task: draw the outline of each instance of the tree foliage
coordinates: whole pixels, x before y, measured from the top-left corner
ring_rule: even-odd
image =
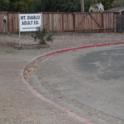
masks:
[[[50,11],[54,12],[58,11],[59,13],[59,11],[63,12],[67,11],[65,12],[80,11],[80,0],[36,0],[35,3],[35,5],[34,10],[39,11],[43,11],[44,12],[45,11],[50,12],[48,11],[52,12]]]
[[[44,11],[42,12],[47,11],[47,12],[49,11],[53,11],[51,12],[56,11],[67,12],[80,11],[80,6],[81,8],[80,1],[81,0],[36,0],[34,10],[37,11]],[[105,7],[105,9],[111,8],[112,6],[112,4],[114,0],[85,0],[85,11],[88,11],[90,6],[91,5],[99,2],[103,3],[103,4]]]
[[[11,0],[0,0],[0,11],[7,11],[9,7],[10,1]]]
[[[98,0],[98,2],[102,2],[105,7],[105,9],[108,9],[112,7],[112,2],[113,4],[114,0]]]
[[[34,0],[17,0],[19,1],[15,0],[0,0],[0,11],[11,11],[22,12],[26,12],[31,11],[32,7],[33,3],[32,5],[33,1]]]
[[[48,42],[52,42],[53,40],[53,35],[55,34],[48,32],[47,31],[44,27],[42,30],[40,28],[33,36],[34,40],[39,42],[40,45],[46,45],[47,43]]]
[[[75,12],[80,11],[81,6],[80,4],[80,0],[0,0],[0,11],[8,11],[25,12],[40,12],[38,11],[46,12],[44,11],[51,12]],[[102,2],[104,5],[106,10],[107,9],[111,7],[114,0],[85,0],[85,10],[89,11],[88,10],[91,4],[98,2]]]

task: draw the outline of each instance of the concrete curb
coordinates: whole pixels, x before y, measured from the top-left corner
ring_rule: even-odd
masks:
[[[50,57],[64,53],[68,52],[75,51],[83,49],[94,48],[109,46],[120,45],[124,45],[124,42],[114,42],[112,43],[100,43],[94,44],[82,45],[78,47],[68,48],[57,50],[51,52],[45,53],[44,54],[33,59],[32,62],[25,66],[21,74],[22,81],[23,81],[26,86],[27,84],[27,88],[31,91],[32,94],[40,99],[45,102],[51,105],[67,114],[67,116],[74,118],[80,122],[84,124],[94,124],[84,117],[82,117],[73,112],[66,108],[61,106],[46,98],[41,94],[36,91],[28,82],[31,76],[35,69],[36,70],[38,66],[39,61],[40,62],[44,62],[47,61]]]

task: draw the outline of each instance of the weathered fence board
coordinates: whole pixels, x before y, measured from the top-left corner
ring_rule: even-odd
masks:
[[[107,13],[103,15],[104,17],[103,16],[104,21],[103,19],[104,26],[104,30],[107,30],[114,31],[115,26],[114,28],[115,25],[114,22],[115,17],[114,19],[114,14],[112,13]]]
[[[7,17],[7,13],[5,12],[1,12],[0,15],[0,33],[3,33],[7,31],[7,27],[5,26],[8,26],[4,24],[4,17]]]
[[[19,31],[19,27],[18,14],[12,13],[14,14],[8,14],[8,21],[9,19],[8,24],[8,31],[11,33],[15,33]]]
[[[3,29],[3,14],[0,14],[0,32],[4,32]]]
[[[44,27],[49,31],[66,32],[64,31],[74,31],[74,27],[73,27],[74,25],[73,22],[74,24],[73,20],[74,22],[73,18],[73,14],[68,14],[60,13],[62,14],[56,13],[44,13],[43,16]]]
[[[106,12],[104,13],[43,13],[43,24],[45,28],[49,31],[56,32],[71,32],[75,31],[86,32],[96,32],[103,31],[105,32],[110,31],[114,31],[116,27],[116,19],[114,15],[114,13]],[[3,26],[3,16],[6,15],[7,15],[8,20],[7,31],[11,33],[15,33],[19,31],[19,24],[18,17],[18,13],[0,13],[0,32],[6,32],[3,30],[5,30]]]
[[[69,31],[74,31],[74,14],[63,14],[63,31],[66,31],[64,32]]]

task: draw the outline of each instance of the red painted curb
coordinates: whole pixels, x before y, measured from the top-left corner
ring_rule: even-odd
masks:
[[[73,51],[83,49],[89,48],[93,48],[97,47],[95,48],[100,47],[108,46],[119,45],[124,45],[124,42],[115,42],[111,43],[99,43],[88,45],[83,45],[79,47],[70,48],[60,49],[62,50],[57,50],[53,52],[48,53],[42,57],[46,57],[54,55],[61,53],[68,52],[69,51]]]

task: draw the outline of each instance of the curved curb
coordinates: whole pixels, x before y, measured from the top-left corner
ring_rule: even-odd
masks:
[[[34,95],[45,102],[51,105],[67,114],[69,116],[76,119],[82,123],[85,124],[93,124],[93,123],[89,121],[89,120],[85,118],[80,116],[64,107],[61,106],[46,98],[41,94],[36,91],[38,90],[36,90],[28,83],[29,79],[34,71],[35,70],[37,69],[39,61],[40,62],[44,62],[50,58],[51,57],[55,55],[56,55],[72,51],[76,51],[82,49],[95,48],[107,46],[122,45],[124,45],[124,42],[115,42],[111,43],[99,43],[86,45],[82,45],[78,47],[68,48],[57,50],[50,52],[44,53],[44,54],[33,59],[32,62],[25,66],[23,71],[22,72],[21,77],[22,75],[22,81],[26,84],[28,88],[32,93]]]

